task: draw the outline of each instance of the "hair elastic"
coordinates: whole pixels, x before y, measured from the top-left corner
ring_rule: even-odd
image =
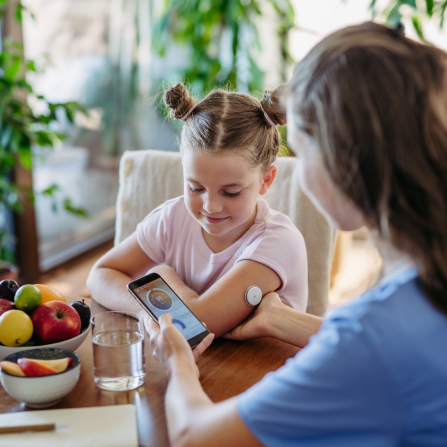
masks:
[[[403,24],[399,22],[394,28],[390,28],[389,31],[390,35],[396,38],[401,37],[405,37],[405,31],[404,26]]]
[[[180,118],[179,119],[183,121],[187,121],[186,120],[190,114],[197,105],[197,103],[194,103],[192,107],[187,111],[185,115],[184,115]]]
[[[261,109],[265,117],[265,118],[269,124],[273,127],[275,127],[278,125],[274,123],[266,112],[263,108],[261,104]]]

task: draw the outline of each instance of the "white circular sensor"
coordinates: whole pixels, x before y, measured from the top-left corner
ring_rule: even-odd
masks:
[[[248,305],[253,307],[258,305],[261,302],[262,298],[262,292],[260,288],[256,286],[251,286],[246,290],[245,295],[245,300]]]

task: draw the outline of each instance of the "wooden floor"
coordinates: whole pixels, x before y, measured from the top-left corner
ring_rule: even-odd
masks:
[[[340,269],[334,280],[329,295],[329,303],[330,307],[342,304],[359,295],[372,286],[382,265],[380,256],[368,238],[360,239],[353,237],[346,237],[344,243]],[[86,286],[86,281],[89,273],[94,263],[114,245],[110,242],[73,261],[41,277],[39,283],[50,285],[68,298],[90,297]]]
[[[113,247],[113,242],[111,241],[83,255],[44,275],[39,279],[39,283],[49,285],[62,293],[65,297],[69,298],[90,297],[89,293],[86,286],[86,282],[89,272],[96,261],[105,253]]]

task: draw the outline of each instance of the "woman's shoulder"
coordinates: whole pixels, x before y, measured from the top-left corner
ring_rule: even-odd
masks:
[[[416,268],[411,268],[400,273],[385,281],[382,281],[359,297],[344,305],[335,308],[326,313],[324,323],[327,324],[339,324],[347,328],[350,326],[346,324],[349,320],[353,322],[353,327],[359,325],[363,326],[371,323],[378,319],[383,326],[385,321],[383,318],[388,312],[383,309],[392,309],[394,313],[400,311],[399,308],[402,306],[408,310],[408,306],[413,305],[415,301],[426,300],[422,292],[417,286],[417,280],[418,274]],[[401,302],[405,296],[406,303]]]
[[[386,281],[381,283],[350,304],[335,309],[327,315],[322,328],[328,328],[332,331],[341,332],[358,336],[367,340],[370,346],[379,351],[390,364],[412,365],[418,355],[435,362],[437,357],[442,355],[444,348],[434,341],[441,340],[443,345],[447,342],[447,316],[438,311],[431,303],[424,290],[419,279],[416,267],[405,271]],[[447,374],[447,357],[443,367]]]
[[[405,296],[407,300],[407,305],[411,302],[418,301],[421,299],[426,300],[424,293],[417,285],[418,272],[416,267],[412,267],[389,278],[381,281],[358,298],[353,300],[347,304],[333,309],[326,314],[326,321],[334,320],[338,321],[344,317],[359,320],[372,318],[374,312],[385,307],[400,307],[402,298]]]

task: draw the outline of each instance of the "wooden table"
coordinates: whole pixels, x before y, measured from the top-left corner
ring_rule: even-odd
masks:
[[[90,334],[76,352],[81,357],[81,373],[79,381],[74,390],[53,408],[74,408],[126,404],[132,404],[136,406],[140,447],[161,447],[169,445],[164,408],[164,399],[167,383],[165,369],[153,358],[150,344],[146,342],[145,346],[146,368],[146,380],[144,385],[133,391],[114,392],[102,390],[96,387],[93,377],[93,365],[91,339]],[[239,394],[262,379],[265,374],[282,366],[288,358],[294,356],[299,348],[273,339],[264,338],[242,342],[217,339],[199,359],[198,365],[201,377],[201,383],[208,396],[215,402],[221,401]],[[0,413],[6,413],[31,410],[11,397],[1,388],[0,393]],[[86,303],[90,306],[93,315],[107,310],[93,300],[86,299]]]

